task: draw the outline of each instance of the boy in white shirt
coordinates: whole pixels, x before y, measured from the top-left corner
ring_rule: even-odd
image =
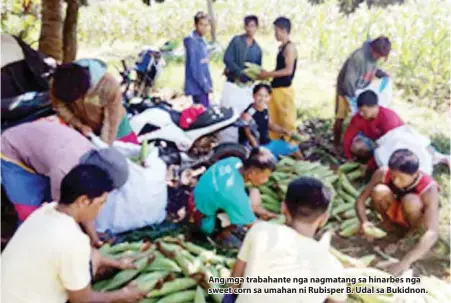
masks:
[[[146,295],[134,285],[129,285],[117,291],[102,293],[93,291],[91,287],[91,279],[98,269],[105,266],[125,269],[134,267],[130,259],[114,260],[100,256],[97,250],[91,248],[89,238],[81,229],[78,223],[94,220],[107,198],[108,193],[113,190],[113,182],[110,176],[98,166],[83,164],[75,167],[62,179],[60,201],[45,204],[31,214],[19,228],[6,247],[2,255],[2,298],[4,303],[63,303],[68,300],[72,303],[82,303],[137,302]]]
[[[330,254],[327,247],[313,239],[314,234],[328,219],[327,211],[330,200],[330,193],[318,179],[302,177],[292,181],[289,185],[285,200],[282,205],[282,211],[286,219],[286,225],[281,225],[264,222],[256,223],[248,232],[240,250],[232,275],[234,277],[244,277],[245,281],[241,285],[242,290],[250,288],[251,294],[239,294],[236,303],[270,302],[299,303],[313,303],[332,302],[337,303],[346,301],[345,284],[337,283],[312,283],[311,278],[343,278],[343,268],[337,259]],[[256,278],[290,278],[291,282],[284,281],[273,283],[256,283],[246,280],[247,277]],[[317,289],[321,287],[337,290],[338,293],[314,293],[311,287]],[[296,289],[296,293],[268,293],[272,289]],[[301,278],[303,282],[293,281],[294,278]],[[239,287],[237,284],[231,287]]]

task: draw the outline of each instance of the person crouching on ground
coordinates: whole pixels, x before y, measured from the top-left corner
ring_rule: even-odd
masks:
[[[232,277],[267,277],[278,278],[282,277],[299,278],[341,278],[345,276],[340,262],[329,253],[329,246],[319,242],[313,238],[316,232],[327,222],[330,199],[330,194],[322,182],[314,178],[300,177],[289,184],[285,200],[282,204],[282,211],[286,219],[286,224],[282,225],[265,222],[259,222],[253,225],[246,235],[232,272]],[[288,303],[293,302],[317,303],[330,302],[346,302],[345,284],[337,283],[323,285],[329,288],[342,289],[341,293],[330,295],[326,293],[318,294],[308,293],[302,294],[258,293],[257,287],[261,290],[267,288],[298,288],[299,284],[281,283],[258,284],[245,282],[241,285],[229,285],[233,287],[239,287],[252,290],[252,294],[240,294],[236,301],[249,303],[280,302]],[[227,296],[223,302],[233,302],[232,294]]]
[[[193,192],[193,198],[190,202],[189,212],[191,219],[203,233],[208,234],[216,233],[218,241],[223,241],[225,245],[236,245],[236,241],[230,233],[236,226],[247,227],[254,223],[256,219],[255,213],[268,217],[277,217],[277,215],[267,212],[261,205],[260,195],[258,189],[251,189],[248,196],[245,185],[250,183],[251,185],[257,187],[267,182],[272,172],[275,168],[276,162],[274,158],[270,152],[264,149],[254,148],[247,159],[243,161],[235,157],[231,157],[221,160],[210,167],[200,178]],[[216,226],[217,213],[221,210],[227,214],[231,224],[230,226],[221,230]]]
[[[266,84],[259,83],[254,87],[253,92],[254,101],[244,112],[241,117],[241,118],[249,124],[240,130],[240,143],[244,145],[249,145],[252,147],[262,146],[270,150],[276,159],[282,156],[294,155],[293,156],[298,159],[302,159],[302,156],[297,145],[288,143],[282,139],[276,140],[272,140],[268,137],[270,131],[276,132],[284,136],[290,137],[296,132],[287,130],[280,126],[275,124],[270,120],[268,112],[268,104],[271,97],[271,87]]]
[[[431,248],[438,238],[439,194],[439,187],[432,177],[425,174],[419,170],[419,160],[416,155],[406,149],[401,149],[394,152],[390,158],[388,168],[384,167],[377,170],[369,183],[357,199],[355,206],[360,223],[362,232],[371,225],[365,213],[365,200],[371,198],[375,208],[382,215],[384,228],[389,229],[391,225],[390,222],[394,223],[401,227],[414,230],[423,225],[426,231],[414,248],[407,253],[400,262],[391,266],[390,272],[395,275],[400,274],[409,268],[411,264],[423,257]]]
[[[86,136],[92,133],[99,135],[102,140],[111,145],[116,139],[122,141],[136,144],[140,144],[136,135],[131,128],[125,109],[122,103],[122,96],[120,86],[114,77],[107,72],[106,65],[99,60],[93,59],[82,59],[71,63],[60,65],[56,70],[50,83],[50,96],[53,108],[64,122],[72,126]]]
[[[91,248],[88,236],[83,233],[79,226],[81,222],[92,221],[96,217],[106,200],[109,192],[113,190],[113,182],[107,172],[96,166],[83,164],[72,169],[63,179],[61,185],[61,197],[58,202],[54,202],[44,205],[34,212],[19,228],[14,235],[2,254],[2,297],[5,302],[30,303],[43,302],[47,303],[82,302],[102,303],[113,302],[137,302],[147,295],[132,284],[111,292],[97,292],[92,290],[91,283],[98,269],[105,267],[111,267],[123,270],[135,268],[130,259],[113,260],[103,256],[96,250]]]
[[[378,105],[378,95],[372,91],[368,90],[359,95],[357,102],[359,111],[351,120],[346,130],[343,141],[343,149],[346,158],[350,159],[355,158],[360,162],[366,163],[370,169],[374,171],[377,167],[373,157],[373,151],[375,148],[375,141],[383,136],[390,131],[404,124],[396,112],[387,108]]]

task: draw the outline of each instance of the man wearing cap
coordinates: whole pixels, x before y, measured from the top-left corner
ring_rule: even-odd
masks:
[[[63,121],[72,126],[83,134],[86,135],[93,133],[100,135],[101,139],[111,145],[115,139],[128,142],[139,144],[136,134],[132,130],[129,123],[124,106],[122,104],[122,96],[119,83],[107,71],[106,65],[102,61],[95,59],[81,59],[72,63],[60,65],[56,70],[50,83],[50,95],[53,107]]]
[[[350,109],[349,102],[353,102],[356,96],[356,91],[367,87],[372,82],[375,77],[379,78],[388,77],[388,75],[377,67],[377,62],[382,58],[387,59],[391,49],[391,43],[389,39],[383,35],[373,40],[365,42],[362,47],[354,51],[347,59],[339,73],[337,80],[336,105],[336,118],[334,128],[334,144],[337,150],[339,149],[344,118],[346,118]]]
[[[112,147],[95,151],[90,141],[73,129],[58,123],[42,120],[37,122],[26,123],[7,130],[1,136],[1,171],[2,183],[9,199],[14,205],[21,223],[44,202],[58,201],[60,194],[60,184],[65,175],[74,167],[79,164],[92,164],[104,169],[110,176],[116,189],[122,187],[127,181],[129,174],[128,165],[124,156],[118,151]],[[102,244],[96,234],[93,222],[87,222],[83,224],[93,243],[98,247]]]

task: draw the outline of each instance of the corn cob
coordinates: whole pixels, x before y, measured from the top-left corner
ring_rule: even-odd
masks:
[[[259,189],[261,194],[272,198],[277,200],[278,198],[277,193],[273,190],[271,189],[267,186],[260,186]]]
[[[332,215],[337,215],[343,212],[347,211],[351,209],[354,209],[354,204],[352,203],[346,203],[337,206],[333,208],[332,209]]]
[[[360,167],[360,164],[356,162],[348,162],[340,166],[339,170],[344,173],[348,173]]]
[[[340,262],[341,263],[345,265],[350,265],[354,267],[363,267],[365,266],[363,262],[361,260],[353,258],[345,254],[344,254],[332,247],[329,250],[331,254],[335,256]]]
[[[158,300],[158,298],[145,298],[141,300],[137,303],[156,303]]]
[[[168,275],[167,273],[163,272],[153,272],[155,273],[151,273],[138,277],[135,281],[137,282],[137,286],[141,291],[146,292],[150,292],[161,280],[162,279]]]
[[[194,303],[206,303],[205,293],[203,289],[199,286],[198,286],[196,290],[196,294],[195,296]]]
[[[347,219],[351,219],[355,217],[356,217],[356,212],[354,208],[354,206],[352,209],[348,209],[347,211],[342,214],[343,218]]]
[[[158,253],[155,253],[156,258],[153,261],[146,269],[146,271],[163,271],[178,272],[182,272],[181,268],[177,265],[177,263],[172,260],[165,257],[161,253],[157,252]]]
[[[186,276],[190,276],[198,271],[200,265],[200,261],[198,259],[197,262],[190,262],[186,255],[180,252],[175,255],[175,260],[182,270],[182,271]]]
[[[96,291],[100,291],[107,286],[110,282],[110,280],[108,279],[106,280],[99,281],[93,284],[92,289]]]
[[[343,190],[340,187],[337,191],[337,194],[347,203],[349,203],[353,204],[356,200],[356,198],[351,195],[347,193]]]
[[[356,198],[360,195],[359,194],[357,191],[347,178],[345,174],[341,174],[339,178],[339,181],[344,191],[348,193],[355,198]]]
[[[386,236],[386,232],[381,229],[378,228],[374,226],[370,226],[366,225],[364,227],[364,232],[366,235],[374,237],[374,238],[378,239],[382,238]]]
[[[193,302],[196,296],[196,291],[194,290],[186,290],[180,292],[171,294],[157,301],[157,303],[186,303]]]
[[[232,258],[228,258],[225,263],[227,267],[227,268],[232,269],[233,269],[234,265],[236,261],[236,259]]]
[[[203,253],[209,252],[209,251],[200,246],[194,244],[190,242],[186,241],[187,242],[182,242],[182,247],[183,247],[189,251],[191,253],[196,255],[200,255]]]
[[[340,228],[341,230],[346,229],[346,228],[355,224],[358,224],[359,222],[358,218],[356,217],[348,219],[341,223]]]
[[[134,269],[130,269],[124,270],[118,273],[111,279],[110,283],[101,290],[105,291],[113,290],[121,286],[130,281],[135,277],[142,271],[143,271],[148,264],[149,257],[143,257],[134,262],[134,265],[138,268]]]
[[[220,264],[224,264],[226,260],[224,257],[217,255],[213,252],[209,251],[206,251],[199,256],[199,259],[204,263]]]
[[[195,280],[191,278],[180,278],[164,283],[162,287],[159,289],[155,289],[150,291],[147,295],[147,297],[160,297],[169,294],[178,292],[189,289],[193,287],[197,284]]]
[[[362,174],[360,170],[356,170],[347,174],[348,179],[352,181],[356,180],[362,177]]]
[[[358,233],[359,227],[359,223],[354,223],[346,228],[346,229],[343,230],[338,234],[342,237],[349,237],[353,236]]]
[[[376,255],[372,254],[371,255],[367,255],[360,258],[358,260],[364,264],[365,266],[369,266],[376,258]]]
[[[139,242],[130,242],[132,243],[127,242],[121,243],[113,246],[109,248],[105,249],[107,254],[113,254],[130,250],[136,251],[140,251],[145,242],[141,241]]]

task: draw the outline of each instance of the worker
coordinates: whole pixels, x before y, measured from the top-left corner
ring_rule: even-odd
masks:
[[[362,234],[374,225],[367,219],[365,201],[370,198],[376,210],[383,217],[383,227],[388,230],[392,228],[392,223],[401,228],[408,230],[414,230],[423,225],[426,230],[416,245],[404,256],[400,262],[391,265],[389,271],[394,275],[402,274],[415,262],[424,257],[438,239],[439,197],[437,184],[432,177],[419,170],[419,159],[415,154],[405,148],[396,151],[391,155],[388,166],[380,168],[374,173],[370,182],[364,189],[356,201],[355,207],[360,223]]]

